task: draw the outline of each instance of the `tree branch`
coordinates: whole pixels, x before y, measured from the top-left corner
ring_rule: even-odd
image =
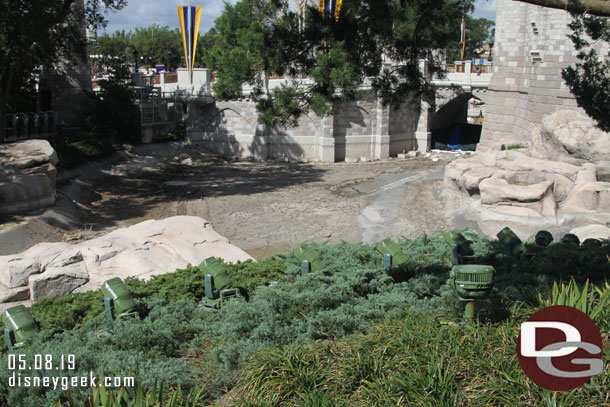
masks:
[[[592,15],[603,17],[610,17],[610,1],[604,0],[514,0],[544,7],[564,10],[570,12],[581,13],[585,12]]]

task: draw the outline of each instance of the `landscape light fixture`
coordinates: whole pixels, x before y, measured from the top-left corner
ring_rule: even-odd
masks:
[[[582,247],[589,248],[597,247],[601,247],[602,244],[600,240],[595,238],[586,238],[582,243]]]
[[[321,271],[325,266],[315,249],[311,247],[305,246],[300,246],[295,249],[294,254],[297,259],[301,262],[301,275],[304,275],[310,272],[314,272]]]
[[[389,238],[386,238],[376,244],[375,249],[383,255],[383,266],[386,270],[391,267],[396,267],[402,264],[406,263],[407,259],[405,255],[396,242]]]
[[[202,301],[202,305],[207,308],[218,309],[225,300],[239,296],[239,289],[235,288],[231,288],[232,281],[225,267],[214,257],[209,257],[202,262],[198,267],[204,274],[204,290],[205,296]]]
[[[24,341],[30,338],[40,331],[38,319],[33,318],[25,306],[20,304],[16,306],[9,308],[3,313],[2,318],[5,327],[4,330],[4,337],[9,351],[15,348],[23,346]]]
[[[553,237],[551,233],[545,230],[541,230],[536,233],[535,237],[535,241],[536,245],[543,247],[546,247],[550,245],[553,241]]]
[[[491,290],[493,286],[493,281],[495,270],[492,265],[455,265],[450,272],[451,284],[460,300],[466,303],[464,314],[464,320],[469,321],[474,319],[475,311],[475,300],[485,297]]]
[[[138,316],[138,314],[135,310],[136,306],[132,293],[118,276],[104,282],[101,287],[101,291],[104,296],[104,306],[106,317],[110,322],[116,319],[134,316]]]
[[[498,240],[504,245],[505,254],[511,256],[518,258],[525,253],[526,249],[520,238],[508,227],[504,227],[497,235]]]
[[[461,233],[456,231],[452,231],[443,234],[444,239],[451,247],[451,261],[452,265],[463,264],[467,262],[473,261],[474,251],[471,246],[471,242]]]
[[[565,235],[564,235],[561,240],[562,243],[571,245],[578,246],[580,245],[580,240],[575,234],[569,233]]]

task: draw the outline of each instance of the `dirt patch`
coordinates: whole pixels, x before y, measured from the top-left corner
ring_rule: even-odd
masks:
[[[287,250],[307,240],[338,242],[342,240],[358,242],[363,240],[363,230],[357,221],[360,214],[375,198],[375,193],[360,193],[355,186],[378,179],[381,175],[393,174],[394,178],[442,168],[453,156],[443,156],[437,162],[422,157],[405,160],[391,159],[377,162],[352,164],[344,163],[283,163],[244,161],[236,161],[194,150],[188,150],[174,157],[136,158],[114,165],[107,176],[91,183],[83,189],[80,211],[81,224],[79,229],[64,235],[64,240],[74,242],[99,236],[120,227],[126,227],[150,219],[161,219],[177,215],[193,215],[208,219],[216,231],[257,259]],[[383,231],[389,236],[415,237],[423,233],[432,233],[450,227],[440,204],[434,193],[441,181],[437,178],[410,182],[397,198],[403,200],[391,225]]]

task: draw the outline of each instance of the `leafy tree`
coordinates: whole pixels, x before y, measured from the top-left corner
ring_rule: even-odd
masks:
[[[180,59],[183,52],[181,35],[178,29],[170,30],[167,26],[162,27],[156,24],[143,28],[136,28],[133,33],[130,31],[130,43],[131,47],[139,52],[139,55],[144,57],[148,62],[148,66],[153,66],[157,63],[165,64],[168,57],[166,52],[171,51],[171,59],[170,63],[172,67],[177,67],[180,63]]]
[[[81,0],[0,0],[0,71],[0,142],[4,142],[5,132],[5,123],[9,96],[17,92],[26,84],[37,67],[44,65],[51,66],[61,58],[73,59],[84,53],[85,48],[84,39],[79,30],[81,25],[77,23],[85,17],[88,24],[97,27],[104,25],[103,11],[109,9],[119,10],[126,5],[126,0],[88,0],[84,8]]]
[[[464,56],[464,59],[478,58],[484,56],[480,52],[484,45],[489,44],[493,44],[494,40],[494,30],[495,22],[484,18],[474,18],[470,15],[465,15],[466,35],[466,48]],[[461,59],[461,53],[462,45],[457,37],[450,45],[447,49],[447,61],[450,62]]]
[[[107,66],[112,61],[124,55],[130,63],[134,62],[133,50],[137,50],[141,61],[138,62],[139,66],[148,66],[152,67],[157,63],[165,64],[169,61],[171,70],[180,66],[184,66],[184,53],[181,34],[178,28],[171,31],[170,27],[153,24],[147,27],[137,28],[132,31],[126,32],[122,30],[117,31],[110,35],[106,34],[99,37],[95,46],[90,52],[103,55],[103,61]],[[207,34],[199,36],[196,57],[196,66],[204,66],[203,50],[212,46],[216,33],[213,28]]]
[[[218,99],[233,99],[240,96],[242,83],[253,85],[254,90],[250,96],[257,101],[260,122],[271,127],[292,125],[304,111],[311,109],[319,115],[335,114],[341,102],[356,99],[363,95],[360,88],[366,78],[371,78],[373,92],[380,96],[385,104],[398,105],[414,96],[431,98],[433,91],[427,77],[419,70],[419,60],[428,59],[430,74],[440,73],[441,55],[433,50],[445,49],[458,37],[463,10],[472,8],[472,0],[347,0],[343,2],[339,20],[323,17],[316,6],[308,5],[303,13],[297,13],[286,8],[285,1],[242,0],[234,5],[227,4],[224,12],[216,21],[216,34],[211,48],[206,50],[205,60],[208,67],[217,70],[217,80],[213,88]],[[263,75],[269,76],[275,73],[293,76],[304,74],[313,80],[309,84],[292,82],[270,92],[266,89]]]
[[[569,26],[573,31],[570,37],[578,53],[577,57],[579,61],[575,65],[562,70],[562,76],[576,99],[579,106],[583,108],[588,115],[595,120],[601,129],[610,132],[610,115],[608,111],[610,104],[610,52],[605,57],[599,54],[599,47],[594,45],[603,41],[606,45],[610,44],[610,21],[604,18],[581,15],[574,15],[574,19]]]

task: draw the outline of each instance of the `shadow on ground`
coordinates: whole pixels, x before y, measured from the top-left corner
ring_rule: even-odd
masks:
[[[96,182],[88,191],[90,196],[88,203],[83,209],[82,223],[86,229],[99,230],[111,227],[121,227],[121,221],[133,218],[132,224],[146,219],[172,216],[172,213],[163,213],[162,207],[166,204],[203,199],[207,197],[234,196],[237,200],[241,196],[275,191],[283,188],[320,181],[326,171],[307,164],[287,163],[264,163],[247,161],[229,162],[216,158],[203,161],[195,160],[191,166],[165,161],[151,171],[142,171],[124,176],[109,176]]]

